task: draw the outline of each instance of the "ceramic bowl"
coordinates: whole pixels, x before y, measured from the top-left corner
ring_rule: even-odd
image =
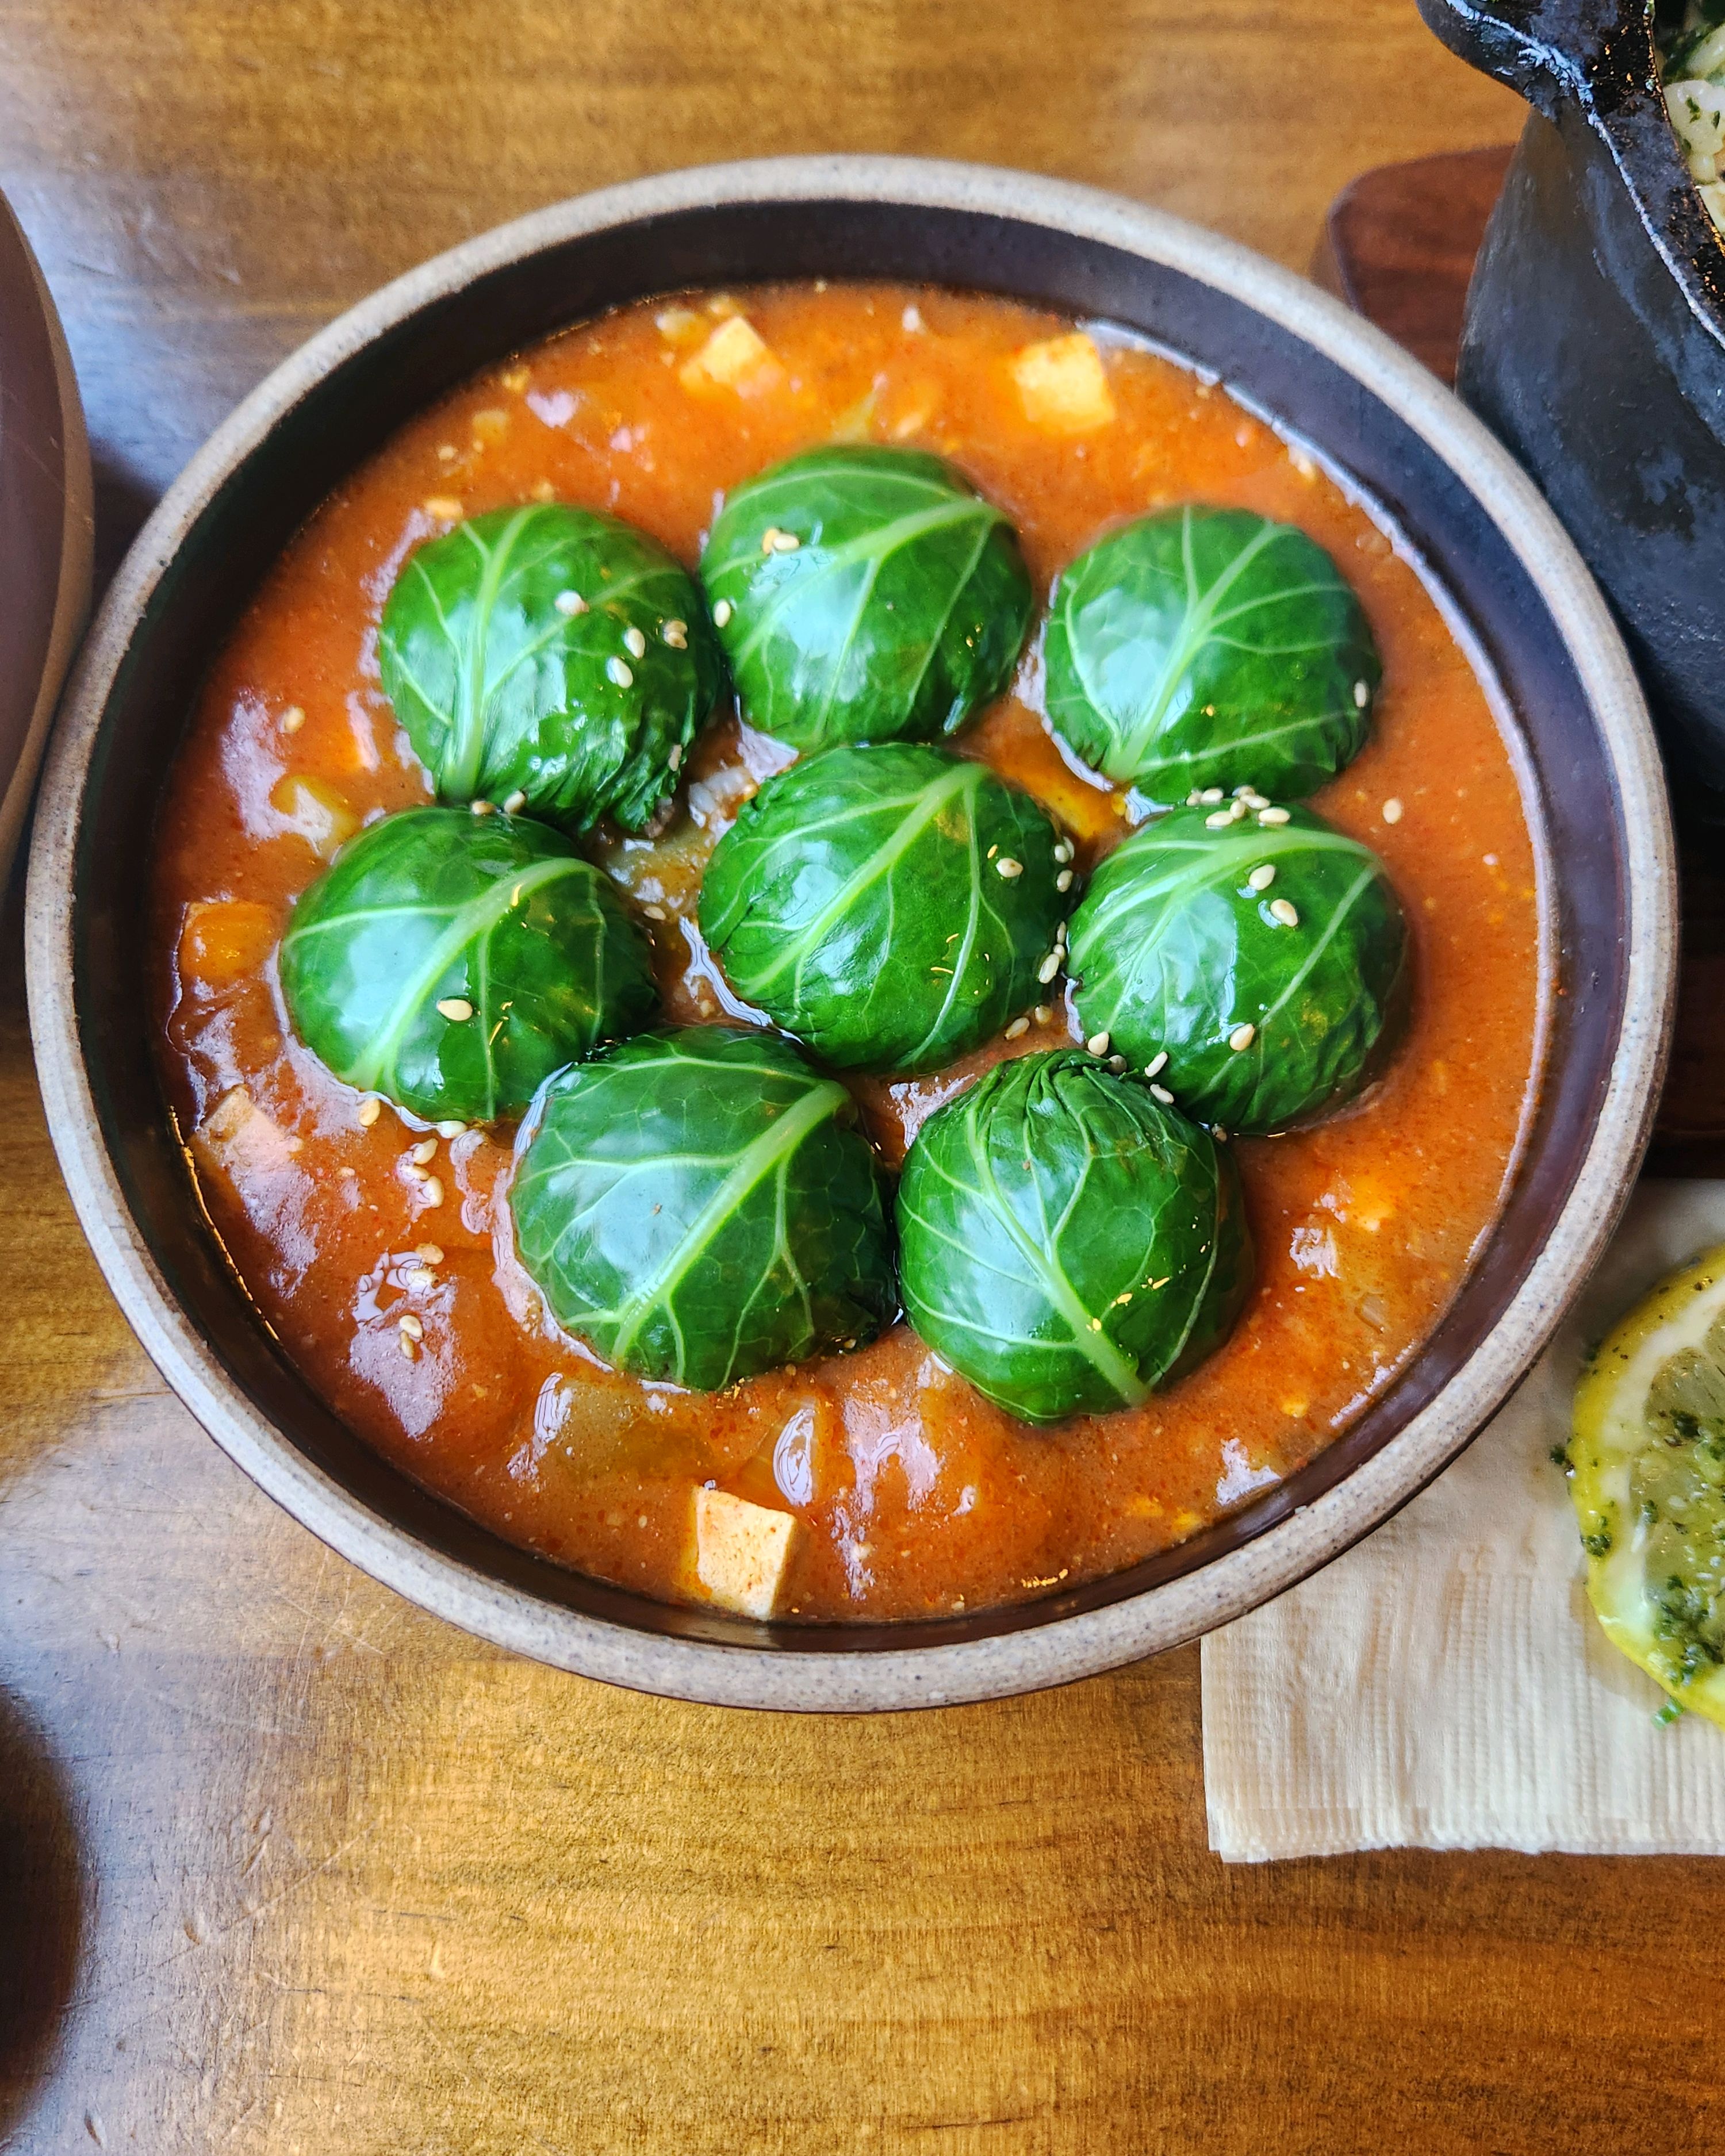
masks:
[[[77,387],[54,307],[24,234],[0,197],[0,886],[3,886],[18,844],[55,702],[86,613],[90,590],[92,532],[90,465]]]
[[[28,893],[29,986],[38,1062],[55,1143],[80,1217],[116,1297],[170,1383],[234,1460],[324,1541],[418,1604],[495,1642],[586,1675],[684,1698],[779,1709],[881,1709],[1001,1696],[1078,1678],[1183,1641],[1271,1598],[1368,1531],[1443,1468],[1522,1375],[1595,1260],[1636,1169],[1661,1070],[1671,1001],[1675,906],[1667,807],[1644,706],[1621,644],[1584,566],[1520,470],[1435,379],[1370,327],[1297,277],[1223,239],[1119,198],[1017,173],[908,160],[798,158],[680,172],[567,202],[463,244],[365,300],[290,358],[234,413],[170,491],[126,562],[84,652],[46,777]],[[816,1629],[670,1607],[583,1578],[508,1545],[389,1466],[339,1423],[285,1360],[221,1260],[185,1173],[156,1083],[141,905],[156,798],[208,660],[282,547],[326,492],[410,415],[489,362],[572,321],[662,290],[819,275],[917,280],[1004,294],[1124,326],[1193,361],[1344,472],[1425,559],[1507,691],[1536,814],[1555,961],[1545,1081],[1512,1196],[1475,1270],[1413,1366],[1328,1451],[1194,1540],[1132,1569],[1028,1606],[910,1625]]]

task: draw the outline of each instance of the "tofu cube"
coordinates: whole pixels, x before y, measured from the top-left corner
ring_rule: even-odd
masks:
[[[798,1522],[792,1515],[767,1508],[724,1491],[701,1487],[695,1492],[695,1527],[697,1578],[716,1605],[762,1620],[773,1615]]]
[[[287,1132],[254,1101],[244,1086],[236,1086],[223,1095],[194,1135],[193,1147],[206,1163],[218,1168],[236,1181],[287,1168],[303,1147],[303,1140]]]
[[[783,377],[783,371],[772,352],[746,317],[737,315],[721,321],[697,352],[679,371],[684,387],[699,394],[718,386],[742,393],[773,387]]]
[[[1081,331],[1024,347],[1009,362],[1026,414],[1032,424],[1054,434],[1071,434],[1092,432],[1111,423],[1115,417],[1115,407],[1101,356],[1091,337]]]

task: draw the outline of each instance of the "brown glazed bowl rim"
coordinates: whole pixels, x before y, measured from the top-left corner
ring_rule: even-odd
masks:
[[[1424,1486],[1464,1446],[1522,1375],[1598,1258],[1638,1168],[1662,1070],[1675,983],[1676,878],[1663,779],[1644,703],[1620,637],[1584,566],[1527,476],[1436,379],[1378,331],[1299,277],[1209,232],[1111,195],[1014,172],[913,159],[811,156],[677,172],[570,200],[485,234],[413,270],[341,316],[284,362],[220,428],[167,494],[126,558],[91,633],[63,712],[36,824],[27,921],[29,994],[39,1070],[51,1131],[79,1216],[116,1299],[168,1383],[231,1457],[287,1510],[341,1554],[418,1604],[498,1645],[594,1677],[687,1700],[778,1709],[879,1710],[1009,1696],[1110,1669],[1191,1639],[1266,1602],[1346,1549]],[[379,341],[449,324],[469,288],[536,257],[542,275],[572,246],[622,247],[638,263],[658,234],[706,231],[714,215],[739,217],[800,276],[831,221],[888,218],[897,234],[978,229],[1003,258],[1076,263],[1074,280],[1105,259],[1222,309],[1338,383],[1349,409],[1370,400],[1437,470],[1436,484],[1536,591],[1544,624],[1598,734],[1621,828],[1607,927],[1589,932],[1611,957],[1612,1047],[1592,1049],[1586,1111],[1571,1119],[1574,1173],[1546,1227],[1530,1212],[1527,1251],[1503,1277],[1501,1312],[1444,1379],[1435,1378],[1363,1457],[1286,1483],[1234,1537],[1213,1531],[1142,1587],[1127,1575],[1043,1603],[911,1629],[766,1626],[678,1611],[577,1578],[530,1591],[516,1552],[456,1556],[422,1524],[417,1532],[342,1482],[265,1413],[167,1282],[102,1114],[104,1028],[79,1004],[80,826],[88,808],[94,829],[112,746],[103,721],[124,661],[185,586],[163,588],[182,542],[317,385]],[[832,275],[860,275],[854,259],[831,261]]]
[[[9,875],[60,687],[73,656],[90,601],[93,531],[91,470],[79,393],[58,314],[28,241],[3,195],[0,195],[0,591],[5,594],[0,607],[0,886]]]

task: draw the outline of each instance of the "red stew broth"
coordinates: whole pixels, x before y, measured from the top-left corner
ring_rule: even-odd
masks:
[[[1113,421],[1076,434],[1032,422],[1009,362],[1072,324],[1003,301],[905,287],[814,285],[640,305],[557,336],[475,382],[404,429],[321,509],[282,557],[215,664],[167,787],[152,889],[167,1091],[213,1222],[257,1306],[295,1363],[347,1422],[391,1460],[506,1537],[583,1571],[663,1597],[693,1599],[692,1489],[709,1482],[799,1517],[779,1609],[806,1620],[906,1618],[1023,1600],[1130,1564],[1179,1541],[1326,1446],[1412,1357],[1451,1299],[1498,1211],[1536,1079],[1542,942],[1534,858],[1513,762],[1483,686],[1414,564],[1327,474],[1224,394],[1161,356],[1102,342]],[[341,1086],[290,1034],[273,957],[293,901],[364,821],[428,798],[428,781],[379,689],[376,624],[403,559],[454,516],[553,495],[615,511],[693,562],[721,492],[787,454],[836,438],[906,443],[947,454],[1015,520],[1038,587],[1114,521],[1183,501],[1242,506],[1296,523],[1332,552],[1363,601],[1385,662],[1372,742],[1313,805],[1384,856],[1413,927],[1416,988],[1411,1026],[1390,1071],[1362,1103],[1310,1132],[1235,1142],[1257,1253],[1257,1288],[1234,1337],[1204,1368],[1138,1409],[1034,1431],[982,1400],[901,1325],[869,1348],[701,1396],[617,1375],[550,1327],[509,1245],[510,1130],[442,1137]],[[785,752],[725,717],[696,747],[670,827],[655,841],[601,834],[594,844],[652,934],[668,1015],[684,1023],[724,1016],[725,991],[692,927],[701,862],[744,797]],[[1013,690],[957,742],[1035,794],[1072,833],[1086,870],[1129,829],[1132,805],[1069,767],[1042,726],[1040,663],[1033,644]],[[936,1079],[855,1082],[865,1127],[891,1167],[929,1110],[993,1060],[1076,1037],[1064,1005],[1015,1043],[996,1043]],[[743,312],[768,349],[734,386],[687,367],[720,317]]]

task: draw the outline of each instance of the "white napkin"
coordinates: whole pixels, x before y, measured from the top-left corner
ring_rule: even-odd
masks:
[[[1203,1641],[1203,1730],[1210,1845],[1226,1861],[1250,1861],[1400,1845],[1613,1853],[1725,1853],[1725,1731],[1693,1715],[1657,1727],[1661,1691],[1606,1642],[1586,1601],[1577,1526],[1564,1479],[1548,1455],[1569,1434],[1569,1402],[1583,1353],[1661,1274],[1725,1238],[1725,1181],[1645,1182],[1575,1312],[1504,1409],[1439,1481],[1371,1537],[1306,1584]]]

